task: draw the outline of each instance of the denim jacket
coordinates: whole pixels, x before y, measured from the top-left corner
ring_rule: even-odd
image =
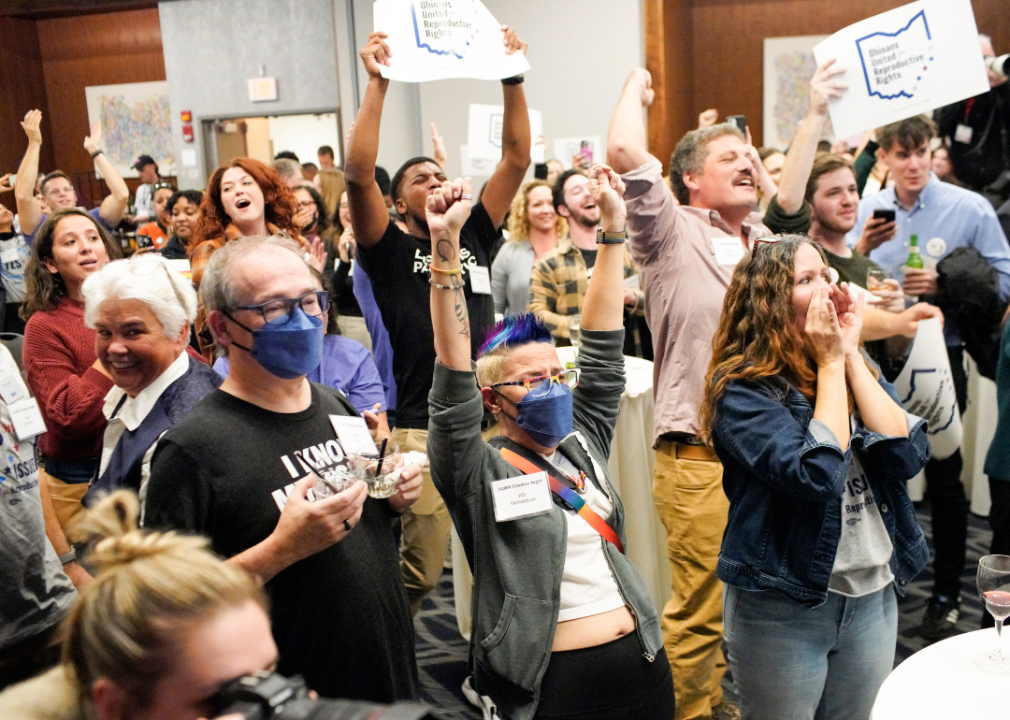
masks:
[[[929,451],[924,420],[908,414],[909,437],[889,437],[867,430],[859,420],[844,453],[832,430],[813,417],[813,407],[795,387],[779,377],[750,381],[731,381],[717,403],[713,431],[714,448],[724,466],[723,486],[731,504],[717,569],[720,580],[746,590],[778,590],[802,605],[814,608],[825,602],[842,527],[841,500],[853,452],[858,454],[894,548],[890,562],[899,594],[928,561],[928,548],[905,485],[928,461]],[[881,377],[880,385],[898,403],[894,388]]]
[[[471,643],[474,681],[477,691],[492,698],[502,718],[524,720],[534,717],[540,697],[540,684],[549,662],[560,606],[560,588],[566,555],[567,526],[563,510],[555,505],[551,512],[506,522],[496,522],[490,482],[524,474],[503,460],[498,451],[483,441],[481,434],[483,403],[473,372],[456,371],[436,363],[429,401],[429,427],[428,450],[432,479],[447,504],[474,576]],[[607,463],[621,395],[625,385],[622,331],[584,331],[577,364],[583,370],[579,386],[573,392],[573,434],[562,443],[560,451],[573,461],[564,448],[575,439],[588,454],[604,491],[615,508],[606,520],[625,544],[623,506],[607,474]],[[601,538],[606,558],[624,600],[635,615],[637,633],[646,658],[651,662],[664,648],[656,611],[647,587],[627,556]]]

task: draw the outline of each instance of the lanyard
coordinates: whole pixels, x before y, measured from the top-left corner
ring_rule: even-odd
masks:
[[[546,472],[551,490],[554,493],[567,503],[597,532],[606,540],[611,543],[623,554],[624,550],[620,539],[615,532],[576,492],[553,476],[550,472],[544,471],[534,463],[508,448],[502,447],[500,451],[501,457],[507,462],[522,472],[529,474],[540,472]]]

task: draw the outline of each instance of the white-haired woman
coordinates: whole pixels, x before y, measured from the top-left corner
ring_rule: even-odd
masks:
[[[82,288],[85,303],[84,324],[96,330],[96,353],[99,361],[115,384],[105,398],[104,413],[109,422],[104,435],[99,473],[84,499],[87,505],[100,494],[124,487],[137,491],[143,504],[152,456],[162,434],[187,414],[201,400],[223,381],[209,366],[187,352],[190,328],[197,311],[197,297],[189,280],[169,268],[165,260],[153,254],[110,263],[87,279]]]

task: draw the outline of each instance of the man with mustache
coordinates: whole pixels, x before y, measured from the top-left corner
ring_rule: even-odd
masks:
[[[600,223],[600,211],[589,192],[589,180],[581,170],[568,169],[559,176],[553,187],[553,203],[556,212],[568,221],[569,231],[567,235],[559,239],[557,247],[544,254],[534,265],[531,276],[528,311],[537,315],[546,325],[554,338],[568,345],[570,316],[579,315],[597,257],[597,230]],[[627,311],[638,316],[644,315],[644,292],[625,287],[624,304]],[[624,259],[624,275],[628,278],[638,272],[627,250]]]

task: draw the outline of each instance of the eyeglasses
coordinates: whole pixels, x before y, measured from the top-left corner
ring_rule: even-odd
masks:
[[[313,291],[294,299],[285,298],[272,300],[259,305],[247,306],[236,306],[234,310],[246,310],[259,312],[267,324],[284,324],[290,319],[295,307],[300,307],[305,314],[318,317],[326,313],[330,306],[330,299],[327,291]]]
[[[548,390],[555,383],[566,386],[572,390],[578,385],[581,369],[569,369],[552,376],[539,376],[520,381],[513,381],[497,383],[491,386],[492,389],[502,386],[523,386],[529,391],[541,386],[546,382]]]
[[[307,201],[301,201],[297,203],[298,210],[299,209],[316,208],[316,203],[311,200]]]
[[[782,240],[782,235],[771,235],[769,236],[763,236],[756,239],[755,240],[751,251],[756,253],[762,244],[768,245],[772,245]]]

